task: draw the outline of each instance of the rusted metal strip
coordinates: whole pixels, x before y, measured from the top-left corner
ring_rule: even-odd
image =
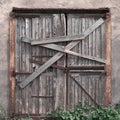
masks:
[[[71,73],[94,73],[92,74],[97,73],[97,74],[100,73],[105,73],[105,71],[103,70],[70,70]]]
[[[29,75],[33,72],[15,72],[14,75]]]
[[[96,106],[100,106],[99,105],[92,97],[82,86],[81,84],[80,86],[80,83],[76,81],[76,79],[69,74],[68,74],[71,79],[83,90],[86,95],[88,95],[89,98],[93,101]]]
[[[111,37],[110,39],[111,33],[111,19],[110,14],[109,12],[106,16],[106,94],[105,92],[106,96],[106,105],[109,105],[111,102],[111,58],[110,60],[111,56]]]
[[[68,66],[68,69],[71,70],[105,70],[105,66],[102,65],[98,66],[94,66],[88,65],[90,66]]]
[[[15,111],[15,79],[14,75],[15,65],[15,27],[14,18],[12,17],[10,17],[10,117],[12,117],[14,115]]]
[[[54,98],[54,96],[37,96],[34,95],[30,97],[39,98]]]

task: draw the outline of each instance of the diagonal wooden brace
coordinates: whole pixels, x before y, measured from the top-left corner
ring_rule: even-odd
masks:
[[[48,68],[54,63],[61,58],[64,54],[65,53],[58,52],[58,53],[54,55],[56,56],[54,56],[41,66],[35,71],[25,79],[25,80],[18,84],[21,88],[24,88],[25,87],[37,77]],[[105,22],[103,20],[101,17],[99,20],[84,32],[84,37],[88,36],[90,33],[91,33],[98,27]],[[80,41],[74,41],[70,43],[66,46],[66,49],[69,50],[76,46],[79,42]]]
[[[88,55],[84,55],[70,50],[66,49],[67,48],[59,45],[53,44],[48,44],[46,45],[40,45],[43,47],[47,48],[61,52],[65,53],[79,57],[81,57],[89,60],[96,61],[101,63],[105,63],[105,60],[100,58]]]
[[[22,88],[23,88],[29,84],[31,82],[38,76],[48,68],[54,63],[61,58],[64,54],[64,53],[59,52],[55,55],[45,63],[41,66],[34,72],[23,81],[19,84],[18,85]],[[73,42],[69,43],[66,47],[67,49],[71,49],[79,43],[79,41],[75,42]]]

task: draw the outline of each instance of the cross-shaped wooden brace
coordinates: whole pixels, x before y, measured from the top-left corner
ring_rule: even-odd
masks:
[[[82,55],[79,53],[77,53],[70,50],[77,45],[80,41],[81,40],[83,40],[91,33],[97,28],[104,23],[104,21],[101,17],[97,22],[90,27],[82,34],[78,36],[67,37],[66,35],[66,37],[50,38],[43,39],[42,41],[38,40],[34,40],[32,41],[31,39],[27,38],[22,38],[22,41],[25,42],[31,43],[31,45],[40,45],[40,46],[55,50],[60,51],[57,53],[45,63],[42,65],[35,71],[24,80],[20,83],[18,85],[22,88],[24,88],[25,87],[37,77],[48,68],[54,63],[58,60],[66,53],[80,57],[88,59],[102,63],[105,63],[105,59],[104,61],[103,59],[91,56]],[[65,47],[54,44],[54,43],[61,42],[65,42],[68,41],[72,41],[67,45]]]

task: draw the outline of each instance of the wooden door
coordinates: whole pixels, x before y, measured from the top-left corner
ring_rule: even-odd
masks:
[[[106,97],[106,72],[108,72],[106,69],[106,20],[100,16],[93,15],[71,14],[66,14],[62,13],[60,14],[39,14],[39,16],[33,17],[21,16],[14,18],[15,34],[14,32],[15,38],[15,58],[14,56],[15,66],[14,75],[15,81],[14,98],[13,102],[15,110],[14,109],[15,114],[28,114],[41,115],[58,107],[59,106],[64,106],[64,108],[68,109],[72,108],[81,101],[83,104],[87,103],[97,105],[105,105]]]

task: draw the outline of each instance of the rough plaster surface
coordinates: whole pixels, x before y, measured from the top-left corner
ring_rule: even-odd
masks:
[[[112,31],[111,36],[111,43],[112,53],[111,57],[112,71],[112,104],[116,104],[116,103],[120,102],[120,63],[119,65],[120,59],[120,23],[120,0],[0,0],[0,106],[3,106],[5,110],[9,111],[9,13],[11,12],[12,8],[12,7],[31,8],[92,8],[109,7],[111,10],[111,15],[112,13],[111,19],[112,17],[111,26]]]

